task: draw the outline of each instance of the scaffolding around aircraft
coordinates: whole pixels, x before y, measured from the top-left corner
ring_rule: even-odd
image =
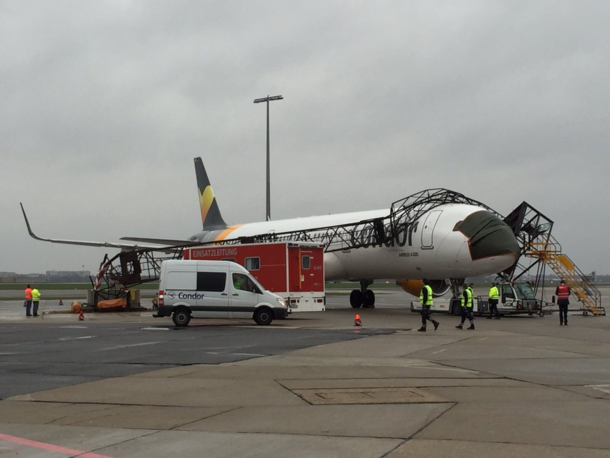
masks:
[[[220,241],[203,242],[188,242],[178,245],[155,248],[138,248],[122,251],[112,258],[105,257],[96,276],[91,278],[96,300],[121,297],[127,294],[128,290],[140,284],[158,281],[161,262],[167,259],[180,259],[184,249],[196,246],[224,245],[288,241],[314,242],[325,246],[325,252],[343,251],[372,246],[403,246],[408,243],[423,214],[439,206],[449,204],[468,204],[477,206],[492,212],[510,226],[520,246],[520,255],[516,264],[506,271],[497,274],[504,280],[517,281],[532,269],[537,268],[534,286],[536,293],[544,284],[544,266],[548,265],[560,278],[564,279],[582,306],[578,309],[596,316],[606,314],[601,302],[601,294],[589,278],[581,272],[567,255],[562,253],[561,246],[551,234],[554,222],[526,202],[522,203],[505,218],[487,205],[450,190],[439,188],[422,191],[395,202],[391,206],[387,216],[364,220],[353,223],[278,233],[274,232]],[[534,260],[528,267],[522,263],[523,259]]]

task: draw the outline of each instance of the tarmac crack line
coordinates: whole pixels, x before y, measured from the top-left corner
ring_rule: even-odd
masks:
[[[209,419],[221,415],[242,409],[243,407],[240,406],[235,408],[220,412],[206,416],[200,418],[195,420],[184,423],[180,425],[175,426],[171,428],[167,429],[167,431],[177,431],[175,430],[181,431],[180,427],[181,428],[187,425],[193,424],[200,421]]]
[[[468,443],[479,444],[483,443],[488,444],[516,445],[539,447],[561,448],[568,449],[600,450],[610,450],[610,448],[604,447],[571,446],[569,445],[552,445],[536,444],[521,442],[495,441],[489,441],[483,440],[479,441],[475,441],[463,439],[433,439],[427,438],[425,439],[419,439],[422,440],[434,441],[455,442]]]
[[[413,438],[432,424],[446,414],[451,411],[454,407],[458,405],[458,403],[456,402],[448,402],[448,404],[452,404],[449,408],[442,412],[437,415],[408,437],[406,438],[405,439],[403,443],[407,443],[413,439]]]
[[[531,385],[540,387],[560,390],[572,394],[577,394],[591,399],[604,401],[606,402],[610,402],[610,399],[597,397],[584,393],[580,393],[569,390],[565,387],[569,386],[576,387],[584,387],[587,385],[554,385],[531,381],[511,376],[504,376],[500,374],[478,370],[479,373],[487,375],[493,375],[497,379],[501,379],[514,381],[524,383]],[[455,367],[459,368],[459,366],[453,366],[449,364],[439,362],[438,364],[445,365],[449,367]],[[537,359],[545,359],[543,358],[534,358]]]

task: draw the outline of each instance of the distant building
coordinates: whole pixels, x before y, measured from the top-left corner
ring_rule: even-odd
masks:
[[[46,271],[46,282],[53,283],[57,283],[74,282],[76,283],[89,282],[90,271],[81,270],[79,271]]]

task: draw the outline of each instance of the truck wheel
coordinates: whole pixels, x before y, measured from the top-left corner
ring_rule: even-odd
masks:
[[[272,312],[269,308],[265,307],[261,307],[255,311],[253,318],[255,322],[259,325],[268,325],[272,322],[274,317]]]
[[[364,296],[362,292],[359,290],[353,290],[350,294],[350,305],[354,308],[360,308],[363,304],[364,300]]]
[[[544,317],[545,315],[544,311],[540,311],[539,314],[540,317]]]
[[[191,317],[191,315],[189,311],[183,308],[179,308],[179,309],[173,312],[172,317],[174,324],[179,327],[184,327],[188,325],[190,321]]]
[[[530,312],[532,311],[528,312],[529,317],[530,316],[533,316],[534,312]]]

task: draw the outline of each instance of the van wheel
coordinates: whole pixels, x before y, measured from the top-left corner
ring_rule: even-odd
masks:
[[[188,325],[190,321],[191,317],[190,312],[183,308],[181,308],[173,312],[172,317],[174,324],[179,327],[183,327]]]
[[[272,312],[269,308],[265,307],[261,307],[255,311],[253,318],[255,322],[259,325],[268,325],[272,322],[274,317]]]

